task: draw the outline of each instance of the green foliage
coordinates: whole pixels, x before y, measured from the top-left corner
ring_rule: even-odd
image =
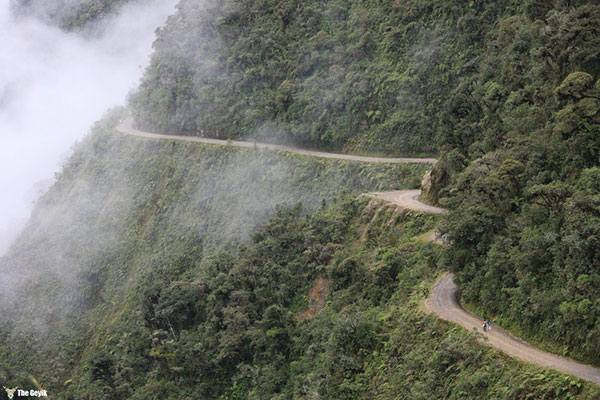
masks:
[[[597,195],[596,175],[600,162],[600,93],[597,86],[599,75],[600,6],[583,1],[572,7],[565,7],[557,2],[528,2],[526,15],[517,15],[500,21],[497,32],[491,35],[493,46],[472,79],[470,108],[477,111],[462,115],[452,110],[451,119],[477,133],[465,141],[447,136],[445,140],[451,150],[442,158],[449,185],[444,189],[437,188],[441,201],[452,209],[444,226],[452,245],[446,253],[446,261],[456,271],[466,300],[515,329],[519,333],[555,351],[577,357],[590,363],[599,364],[600,305],[593,295],[599,291],[598,216],[600,211]],[[449,163],[450,154],[461,154],[461,163]]]
[[[431,153],[436,152],[435,134],[447,129],[440,119],[440,113],[451,100],[447,95],[459,83],[463,71],[470,71],[486,50],[484,40],[489,25],[513,8],[510,1],[489,2],[411,1],[349,1],[337,0],[292,2],[232,1],[215,0],[206,3],[184,0],[179,3],[179,10],[159,32],[151,62],[139,89],[130,100],[138,123],[145,128],[167,133],[181,132],[224,138],[248,137],[269,141],[285,142],[307,147],[388,154]]]
[[[435,226],[433,217],[393,211],[354,197],[364,191],[417,186],[425,166],[371,165],[313,159],[284,153],[151,141],[96,134],[80,146],[49,194],[41,200],[26,231],[1,265],[18,290],[1,298],[0,379],[28,386],[28,372],[40,377],[64,399],[289,398],[394,398],[598,398],[598,391],[568,377],[516,363],[476,344],[474,336],[421,314],[418,307],[441,262],[455,270],[466,300],[520,333],[556,350],[598,364],[600,352],[600,253],[600,7],[591,1],[363,1],[287,1],[245,0],[201,2],[181,0],[178,11],[159,32],[151,64],[131,104],[140,125],[157,131],[284,142],[323,149],[394,154],[442,151],[441,160],[432,173],[430,198],[451,208],[442,228],[451,245],[444,251],[415,239]],[[317,278],[326,278],[330,292],[324,309],[308,320],[295,318]],[[354,195],[339,199],[344,190]]]
[[[562,83],[562,84],[557,87],[554,92],[559,95],[566,98],[571,97],[576,99],[580,99],[585,96],[585,93],[589,91],[593,87],[594,81],[593,77],[589,74],[582,72],[575,72],[566,77]]]
[[[107,335],[109,341],[125,348],[145,347],[136,326],[143,323],[156,329],[158,339],[171,340],[184,330],[206,319],[206,281],[188,280],[185,274],[201,265],[205,256],[250,240],[251,233],[273,214],[277,205],[303,203],[302,213],[312,212],[343,193],[359,193],[405,186],[416,187],[427,165],[372,164],[326,160],[280,152],[138,139],[110,132],[120,116],[117,112],[97,125],[93,134],[80,144],[51,189],[39,202],[25,231],[6,257],[0,260],[4,280],[12,289],[0,292],[3,340],[23,351],[9,354],[5,360],[31,374],[43,373],[42,368],[24,355],[31,353],[55,362],[48,384],[60,388],[85,347],[89,335],[102,335],[97,331],[100,315],[108,321],[127,315],[128,321],[119,334]],[[173,352],[166,343],[156,354],[163,368],[171,368]],[[109,362],[88,366],[102,377],[112,371]],[[148,360],[137,356],[127,361],[134,366],[142,365]],[[144,299],[134,304],[127,301],[131,293],[138,293]],[[225,268],[229,258],[221,256],[214,268]],[[119,379],[131,384],[128,373]],[[218,270],[212,279],[223,279]],[[117,312],[114,308],[121,304],[125,307]],[[135,276],[145,277],[144,285]],[[325,231],[335,227],[322,226]]]

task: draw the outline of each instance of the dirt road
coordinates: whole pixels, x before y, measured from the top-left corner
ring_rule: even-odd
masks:
[[[459,324],[469,330],[475,329],[482,333],[484,342],[515,358],[579,377],[585,380],[600,384],[600,369],[578,363],[569,359],[557,356],[532,347],[523,341],[493,325],[492,331],[482,332],[483,320],[463,309],[459,302],[459,289],[453,281],[453,274],[447,273],[435,285],[426,303],[426,308],[445,320]]]
[[[459,289],[453,280],[453,274],[447,273],[435,285],[426,302],[426,308],[442,319],[459,324],[468,330],[476,329],[483,334],[482,340],[484,344],[492,346],[512,357],[575,376],[600,385],[600,369],[586,365],[536,349],[525,342],[500,328],[493,326],[492,330],[487,332],[482,331],[483,320],[463,309],[459,301]],[[445,209],[431,206],[421,203],[419,199],[420,190],[401,190],[403,191],[384,192],[370,194],[373,196],[411,210],[433,213],[446,213]],[[434,232],[431,239],[435,241],[442,242]]]
[[[237,147],[266,149],[283,151],[323,158],[375,163],[419,163],[433,164],[438,161],[433,158],[395,158],[375,157],[359,156],[346,154],[330,153],[301,149],[290,146],[240,141],[231,141],[193,136],[185,136],[158,134],[141,131],[135,128],[132,119],[126,119],[117,126],[117,130],[122,133],[135,136],[148,138],[177,140],[219,145],[228,145]]]
[[[397,190],[399,191],[382,192],[372,193],[371,196],[381,199],[408,209],[430,213],[445,213],[447,210],[425,204],[419,201],[419,197],[421,192],[420,190]]]

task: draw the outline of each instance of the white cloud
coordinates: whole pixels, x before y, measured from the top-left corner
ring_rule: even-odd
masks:
[[[51,182],[62,161],[67,157],[72,143],[86,134],[89,128],[109,107],[124,103],[126,93],[135,87],[148,61],[155,29],[164,23],[167,16],[174,11],[175,0],[150,0],[124,7],[116,17],[102,21],[101,33],[94,37],[85,37],[72,33],[67,33],[36,20],[23,18],[13,19],[9,12],[9,0],[5,0],[0,9],[0,253],[4,252],[27,218],[38,192]]]

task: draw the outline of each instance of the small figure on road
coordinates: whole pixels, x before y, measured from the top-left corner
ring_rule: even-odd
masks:
[[[493,320],[489,319],[487,321],[487,330],[490,331],[492,330],[492,321]]]
[[[484,332],[486,332],[488,327],[488,320],[486,320],[488,319],[484,320],[483,325],[482,327]]]

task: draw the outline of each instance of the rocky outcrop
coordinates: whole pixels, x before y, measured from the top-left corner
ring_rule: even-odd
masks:
[[[434,165],[430,171],[426,173],[421,182],[421,192],[420,201],[433,205],[438,205],[440,190],[449,184],[450,178],[442,160]]]

